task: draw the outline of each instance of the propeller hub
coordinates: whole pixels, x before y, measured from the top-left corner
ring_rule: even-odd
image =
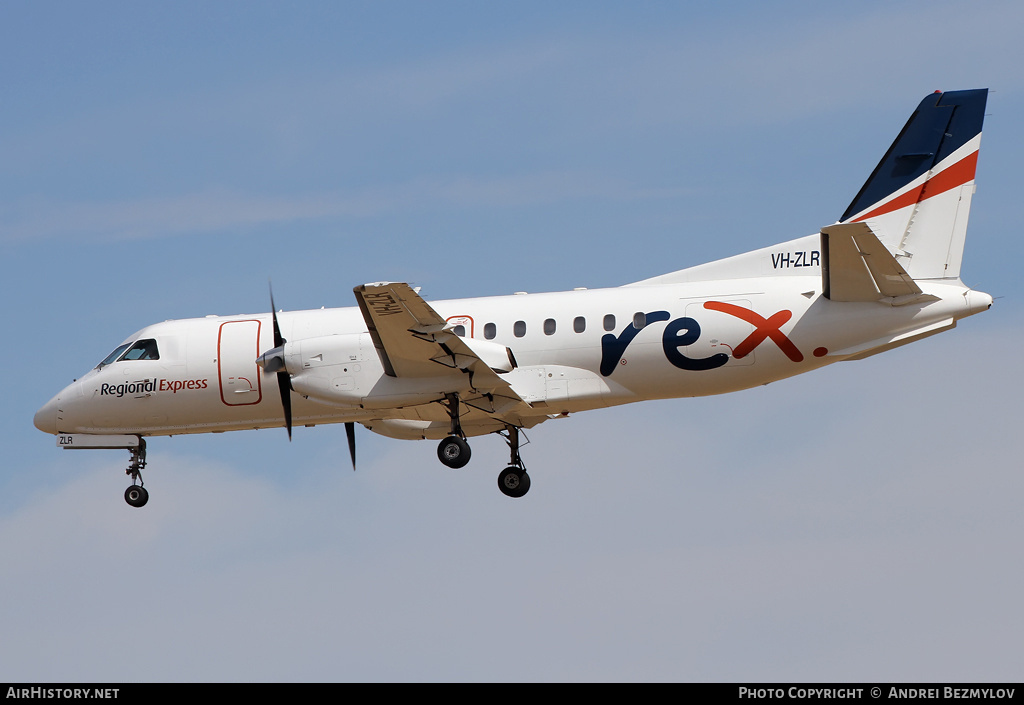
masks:
[[[265,352],[256,359],[256,364],[268,373],[273,373],[282,371],[286,368],[284,346],[280,345]]]

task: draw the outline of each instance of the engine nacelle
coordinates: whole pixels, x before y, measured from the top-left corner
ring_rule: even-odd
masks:
[[[426,378],[397,378],[386,376],[369,333],[313,337],[285,343],[281,352],[268,351],[265,369],[271,370],[277,359],[283,360],[284,369],[289,373],[292,388],[296,393],[315,401],[334,406],[372,408],[392,408],[432,402],[448,392],[465,392],[469,390],[469,376],[460,371],[447,371],[439,365],[439,375]]]
[[[507,373],[517,368],[518,364],[510,348],[501,344],[473,338],[461,338],[462,342],[489,367],[497,373]]]
[[[366,364],[377,362],[376,353],[368,333],[321,336],[285,343],[283,353],[284,368],[289,374],[293,390],[301,395],[327,404],[345,406],[358,406],[361,399],[381,372],[379,364]]]

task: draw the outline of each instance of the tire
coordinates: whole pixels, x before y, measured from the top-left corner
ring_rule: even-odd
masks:
[[[439,460],[445,465],[450,468],[460,468],[465,466],[469,462],[471,455],[471,450],[467,442],[463,439],[457,436],[448,436],[440,442],[437,452]]]
[[[531,482],[528,474],[520,468],[514,466],[510,466],[501,472],[498,479],[498,485],[501,492],[507,496],[514,498],[518,498],[523,496],[529,491]]]
[[[148,501],[149,497],[149,493],[143,486],[133,485],[126,489],[124,496],[125,500],[130,506],[138,508],[144,506]]]

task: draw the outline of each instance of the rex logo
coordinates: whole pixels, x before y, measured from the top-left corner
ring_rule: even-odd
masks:
[[[714,301],[709,301],[704,304],[705,309],[717,311],[729,314],[747,322],[754,326],[755,330],[734,349],[734,356],[740,360],[755,349],[760,343],[769,338],[794,362],[800,362],[804,359],[802,354],[783,332],[779,328],[792,318],[792,311],[784,309],[774,314],[767,319],[750,310],[734,304]]]
[[[627,325],[618,336],[610,333],[603,336],[601,342],[602,354],[600,373],[604,376],[610,376],[621,360],[628,346],[642,329],[653,322],[668,321],[662,335],[662,345],[666,359],[673,365],[683,370],[698,371],[714,369],[726,364],[731,356],[724,353],[717,353],[707,357],[697,358],[687,356],[680,349],[692,345],[701,337],[701,327],[696,319],[686,316],[669,321],[671,315],[666,311],[653,311],[644,316],[643,325],[637,326],[635,322]],[[754,330],[734,348],[732,357],[739,359],[746,357],[764,341],[770,338],[792,362],[800,362],[804,359],[802,353],[779,328],[792,318],[792,311],[783,309],[766,318],[749,309],[732,303],[709,301],[703,304],[705,309],[731,315],[754,326]]]

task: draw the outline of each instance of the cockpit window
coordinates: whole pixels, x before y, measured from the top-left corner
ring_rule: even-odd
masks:
[[[120,359],[123,360],[159,360],[159,354],[156,341],[152,339],[146,339],[135,342]]]
[[[145,339],[130,343],[126,343],[119,346],[106,357],[96,368],[101,368],[116,361],[123,360],[159,360],[159,353],[156,341],[153,339]]]
[[[106,357],[97,367],[98,369],[110,364],[120,357],[131,345],[130,343],[126,343],[119,346]]]

